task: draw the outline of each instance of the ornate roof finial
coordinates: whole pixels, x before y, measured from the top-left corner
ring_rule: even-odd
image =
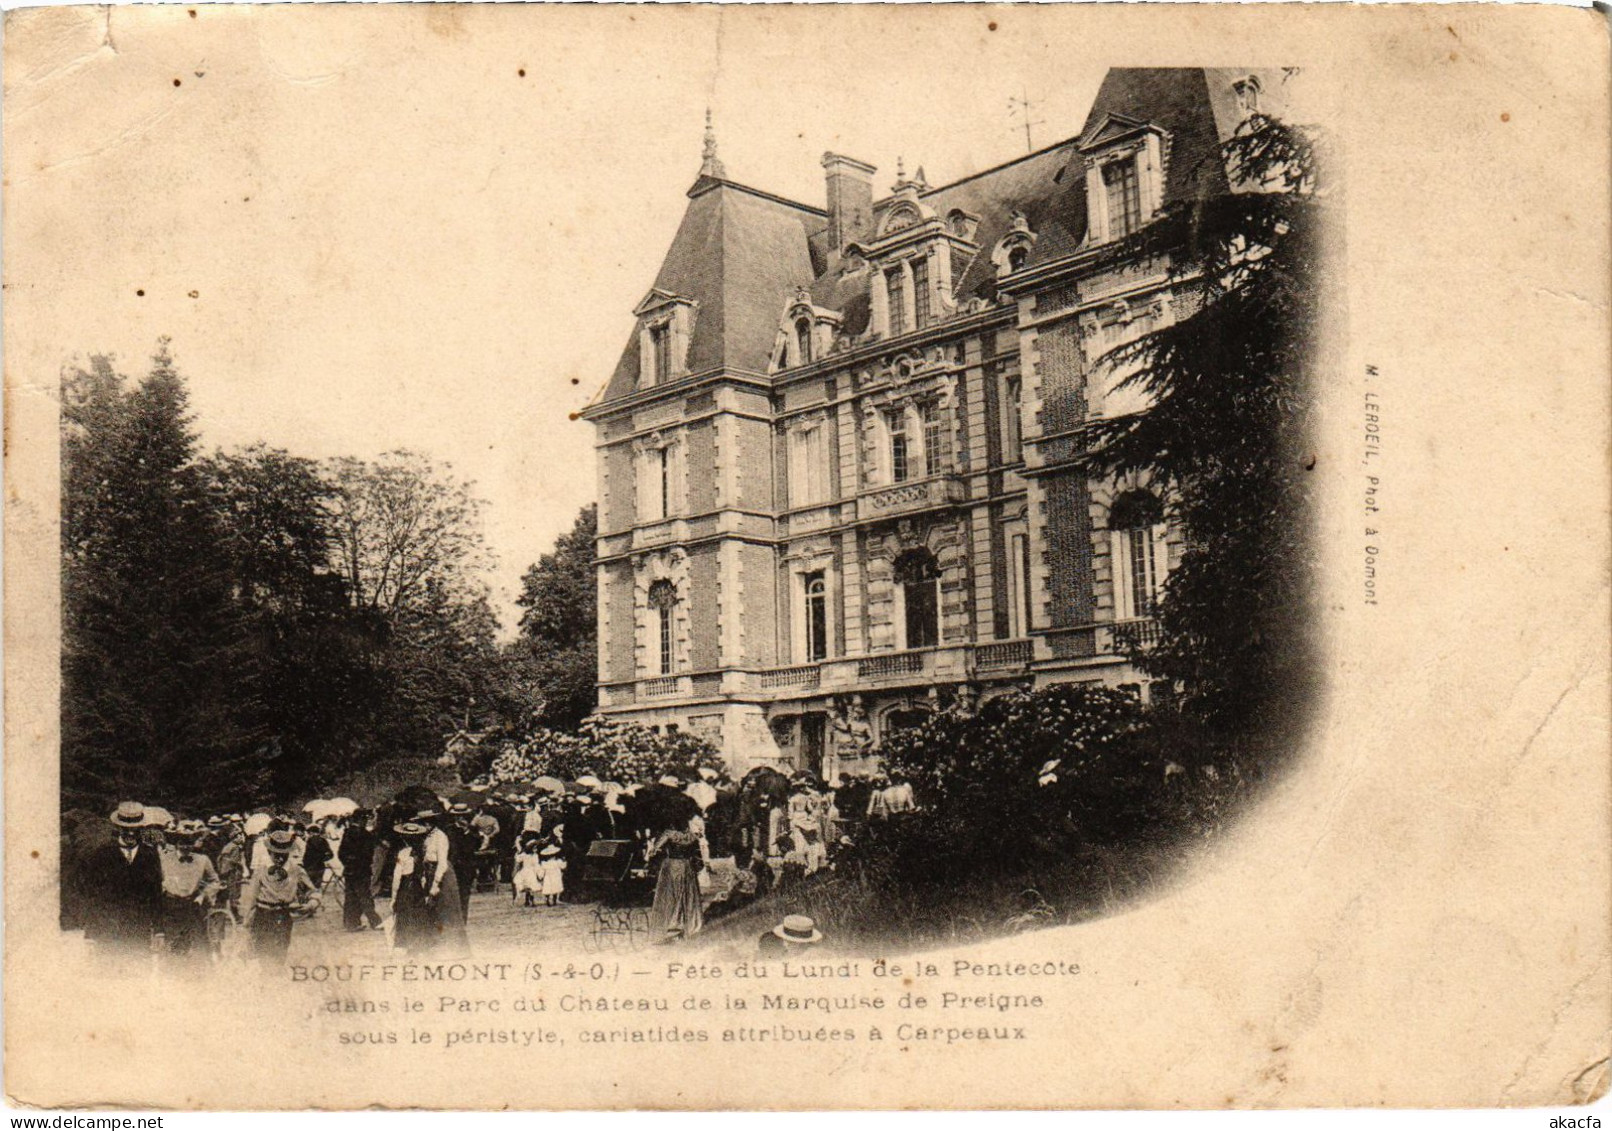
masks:
[[[725,178],[725,168],[717,155],[717,145],[711,110],[707,107],[705,117],[705,127],[702,163],[700,175],[720,179]]]
[[[898,182],[905,180],[904,163],[904,159],[898,155],[897,164],[897,169],[896,173]]]

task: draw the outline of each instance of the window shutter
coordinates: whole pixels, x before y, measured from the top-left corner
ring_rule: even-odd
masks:
[[[1127,531],[1110,531],[1111,560],[1110,565],[1114,606],[1114,621],[1131,620],[1135,615],[1131,598],[1131,564]]]
[[[1168,524],[1158,523],[1152,529],[1153,549],[1154,553],[1153,560],[1154,567],[1152,580],[1153,592],[1152,596],[1156,614],[1157,601],[1163,596],[1163,584],[1170,571],[1168,539]]]

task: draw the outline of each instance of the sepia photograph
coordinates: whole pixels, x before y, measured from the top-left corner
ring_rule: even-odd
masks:
[[[1547,58],[1575,14],[1440,14],[991,8],[433,5],[51,7],[7,12],[5,74],[7,410],[7,1091],[15,1103],[179,1108],[1507,1105],[1588,1102],[1607,1090],[1609,820],[1605,659],[1607,226],[1604,135],[1559,179],[1495,198],[1534,221],[1578,198],[1577,258],[1539,254],[1567,293],[1554,386],[1492,388],[1512,404],[1555,398],[1521,425],[1586,478],[1492,550],[1539,570],[1535,597],[1581,591],[1580,632],[1515,646],[1468,616],[1503,578],[1431,534],[1475,507],[1491,530],[1524,483],[1475,480],[1439,461],[1489,390],[1422,367],[1439,340],[1479,334],[1482,302],[1455,309],[1462,277],[1382,238],[1434,149],[1403,156],[1418,128],[1445,139],[1452,176],[1508,145],[1534,156],[1607,114],[1603,34],[1485,123],[1535,122],[1491,140],[1440,124],[1516,80],[1483,70],[1504,46]],[[1358,958],[1369,937],[1475,988],[1497,953],[1542,953],[1497,924],[1517,915],[1550,932],[1557,965],[1514,977],[1499,1047],[1467,1076],[1400,1075],[1355,1042],[1401,1028],[1372,1011],[1408,979]],[[1198,1038],[1137,1076],[1026,1085],[1005,1064],[1046,1065],[1184,993],[1217,1018]],[[182,1031],[220,1007],[299,1047],[292,1089],[214,1049],[182,1067],[86,999],[111,997]],[[1565,760],[1511,800],[1572,808],[1571,868],[1443,821],[1538,827],[1492,799],[1484,749],[1518,773],[1513,727]],[[896,1068],[865,1088],[767,1078],[800,1057]],[[674,1087],[654,1074],[737,1052],[753,1060],[741,1080]],[[1435,891],[1425,932],[1370,901]],[[106,1041],[129,1055],[82,1071],[60,1042]],[[500,1084],[500,1066],[544,1058],[585,1069]],[[1489,641],[1514,649],[1512,675],[1461,666]],[[1412,1044],[1472,1022],[1434,1011],[1402,1029]],[[1527,684],[1549,654],[1578,673],[1565,689]],[[1404,108],[1411,89],[1426,105],[1376,124],[1356,97]],[[1475,198],[1434,210],[1452,227],[1479,223]],[[1508,852],[1554,879],[1520,887]],[[1578,506],[1591,529],[1567,535],[1557,509]],[[1418,296],[1444,313],[1397,324]],[[599,1078],[604,1051],[640,1069]],[[978,1094],[946,1077],[990,1069]]]

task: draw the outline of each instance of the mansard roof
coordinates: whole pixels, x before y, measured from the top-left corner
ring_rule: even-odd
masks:
[[[1159,128],[1167,137],[1165,207],[1229,192],[1220,146],[1242,120],[1230,83],[1248,69],[1116,68],[1107,72],[1080,133],[1031,154],[918,194],[926,210],[943,219],[956,208],[979,218],[973,241],[979,249],[955,289],[959,301],[996,298],[996,271],[990,253],[1011,228],[1013,213],[1022,213],[1037,236],[1030,266],[1076,252],[1087,232],[1084,149],[1102,145],[1110,129]],[[702,172],[689,194],[690,203],[653,287],[696,303],[696,311],[686,370],[697,374],[721,367],[765,373],[776,340],[779,313],[800,286],[807,286],[816,305],[842,312],[842,330],[856,336],[868,325],[868,271],[847,272],[841,249],[827,247],[827,212]],[[634,332],[600,401],[610,401],[634,391],[639,370],[638,335]],[[890,197],[873,204],[873,231],[898,198]],[[1282,83],[1279,73],[1265,88]]]

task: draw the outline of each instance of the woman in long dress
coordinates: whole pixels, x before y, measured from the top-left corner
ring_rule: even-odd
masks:
[[[664,942],[690,937],[699,932],[703,924],[702,904],[698,877],[703,864],[698,836],[686,829],[667,829],[650,844],[648,858],[652,862],[658,857],[660,861],[650,919],[651,938]]]

